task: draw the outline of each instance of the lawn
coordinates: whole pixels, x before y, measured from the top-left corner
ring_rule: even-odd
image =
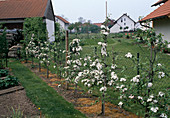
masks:
[[[43,115],[50,118],[85,118],[85,115],[84,115],[80,112],[77,110],[75,110],[73,105],[65,100],[63,97],[59,96],[59,95],[54,89],[49,86],[44,82],[37,76],[33,73],[26,67],[19,62],[14,61],[9,63],[9,66],[12,70],[13,74],[17,77],[22,85],[25,89],[28,97],[36,106],[36,107],[41,109]]]

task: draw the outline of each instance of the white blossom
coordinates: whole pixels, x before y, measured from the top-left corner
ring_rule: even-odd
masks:
[[[164,113],[163,113],[159,116],[162,118],[168,118],[168,116]]]
[[[61,87],[61,83],[60,85],[59,83],[58,88]]]
[[[138,83],[140,80],[139,81],[140,75],[136,75],[138,76],[132,77],[134,78],[130,80],[134,82],[134,83]]]
[[[107,28],[103,25],[101,25],[101,29],[105,29]]]
[[[149,84],[148,82],[148,86],[149,88],[153,86],[154,85],[150,82]]]
[[[143,100],[143,97],[139,96],[138,97],[139,101],[140,99]]]
[[[131,99],[135,98],[134,97],[132,94],[128,97]]]
[[[158,78],[162,78],[166,75],[165,74],[164,72],[159,72]]]
[[[112,64],[111,67],[111,69],[114,69],[118,66],[116,64]]]
[[[88,90],[88,93],[91,94],[92,92],[92,90]]]
[[[157,107],[151,107],[151,109],[149,109],[155,113],[157,112],[159,108]]]
[[[120,81],[122,82],[127,80],[125,78],[121,78]]]
[[[132,55],[129,51],[125,56],[125,57],[130,58],[132,58]]]
[[[159,63],[156,65],[159,66],[159,67],[163,65]]]
[[[96,66],[98,70],[101,70],[102,68],[102,64],[98,63],[97,62]]]
[[[158,94],[158,96],[162,97],[166,94],[160,91]]]
[[[113,79],[117,81],[118,79],[117,73],[116,75],[115,72],[111,72],[111,79]]]
[[[118,104],[120,107],[121,108],[123,104],[124,103],[120,101]]]
[[[102,92],[107,91],[107,87],[105,86],[103,87],[101,87],[100,90]]]

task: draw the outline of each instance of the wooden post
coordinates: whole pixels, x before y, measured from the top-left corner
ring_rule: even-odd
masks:
[[[67,59],[68,53],[68,29],[66,32],[66,38],[65,42],[66,40],[65,44],[66,48],[65,46],[66,50],[66,59],[65,66],[67,66],[67,62],[68,58]]]
[[[137,75],[139,75],[139,53],[137,53]]]
[[[106,1],[106,20],[107,18],[107,0]]]
[[[65,41],[66,54],[65,67],[67,66],[68,54],[68,29],[66,32],[66,41],[65,39],[66,43]],[[67,82],[66,82],[66,87],[67,91],[69,87],[69,83]],[[67,73],[68,75],[68,72]]]

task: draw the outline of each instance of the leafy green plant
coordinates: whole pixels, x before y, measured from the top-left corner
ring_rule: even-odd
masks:
[[[6,118],[23,118],[24,117],[23,113],[24,112],[20,110],[20,106],[18,109],[14,109],[12,106],[11,111],[11,116]]]
[[[8,75],[8,70],[2,69],[0,71],[0,77],[4,77]]]
[[[8,75],[10,76],[8,76],[4,79],[0,79],[0,89],[4,89],[8,88],[19,85],[18,79],[16,77],[12,76]]]

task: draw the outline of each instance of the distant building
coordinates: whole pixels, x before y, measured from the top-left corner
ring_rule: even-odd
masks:
[[[144,22],[148,20],[151,20],[153,25],[153,28],[155,28],[157,34],[162,33],[164,35],[163,38],[163,39],[168,41],[169,43],[170,41],[170,0],[159,0],[158,2],[152,5],[153,6],[161,5],[159,6],[161,7],[159,7],[148,15],[141,20],[140,21],[140,22]]]
[[[135,31],[135,27],[136,23],[133,19],[128,16],[126,12],[125,14],[124,14],[114,22],[113,26],[110,28],[110,33],[115,33],[127,31]]]
[[[65,30],[68,30],[68,27],[70,23],[65,19],[60,16],[55,16],[55,21],[60,24],[61,28]]]
[[[95,25],[99,27],[102,27],[100,26],[104,23],[93,23],[93,25]]]
[[[38,17],[44,18],[43,19],[46,24],[46,28],[48,32],[48,36],[50,41],[54,41],[55,39],[54,35],[55,29],[55,20],[52,3],[51,0],[0,0],[0,23],[4,23],[3,26],[3,27],[7,27],[9,29],[23,29],[23,25],[24,21],[25,18]]]

